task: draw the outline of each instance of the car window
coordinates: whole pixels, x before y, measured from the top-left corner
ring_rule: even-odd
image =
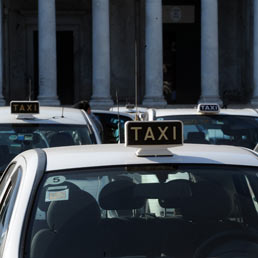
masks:
[[[120,167],[106,167],[102,169],[92,169],[49,173],[44,176],[35,201],[27,233],[26,252],[29,258],[39,257],[39,253],[45,257],[148,257],[193,257],[194,250],[204,241],[213,235],[226,231],[243,229],[258,230],[258,216],[254,200],[258,197],[258,185],[257,168],[217,165],[158,165],[153,164],[150,166],[140,165]]]
[[[2,252],[5,242],[6,237],[8,233],[8,229],[12,211],[13,209],[17,193],[20,184],[21,174],[21,169],[20,167],[15,170],[17,171],[13,171],[15,165],[11,165],[9,169],[7,170],[5,175],[3,177],[0,186],[0,240],[0,254],[1,256]]]
[[[257,117],[221,115],[213,115],[209,116],[205,115],[175,115],[171,116],[165,116],[157,117],[157,120],[181,120],[184,124],[184,139],[186,143],[198,143],[217,144],[221,144],[241,146],[253,149],[258,142],[258,119]]]
[[[97,112],[93,114],[95,114],[101,122],[103,126],[103,143],[116,143],[121,142],[119,143],[124,143],[124,126],[125,122],[133,120],[131,118],[123,115],[119,114],[97,113]]]
[[[4,169],[13,157],[26,150],[36,148],[42,148],[63,146],[70,145],[92,144],[95,143],[95,139],[92,135],[87,126],[83,125],[70,125],[48,124],[0,124],[0,171]]]

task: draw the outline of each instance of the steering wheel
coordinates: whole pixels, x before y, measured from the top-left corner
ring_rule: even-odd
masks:
[[[241,240],[246,242],[250,242],[258,245],[258,232],[251,231],[249,230],[240,230],[236,231],[227,231],[220,233],[216,234],[205,241],[197,248],[193,256],[193,258],[204,258],[211,253],[210,252],[221,245],[226,243],[227,242],[237,240]]]

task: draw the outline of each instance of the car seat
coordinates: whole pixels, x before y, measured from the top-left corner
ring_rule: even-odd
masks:
[[[101,248],[99,248],[99,239],[100,235],[99,230],[100,212],[99,207],[94,197],[88,193],[79,189],[77,186],[73,187],[69,186],[60,190],[60,185],[58,191],[67,191],[68,198],[62,200],[52,201],[49,206],[47,212],[47,221],[48,227],[37,232],[33,238],[31,245],[31,258],[69,258],[73,257],[80,258],[93,258],[101,256]]]
[[[185,143],[194,143],[205,144],[209,144],[209,140],[208,142],[205,138],[205,136],[204,132],[189,132],[187,135],[187,140],[186,138]]]

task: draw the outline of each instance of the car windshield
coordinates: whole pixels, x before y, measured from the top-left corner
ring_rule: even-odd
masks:
[[[91,144],[95,143],[95,139],[92,135],[88,127],[84,125],[75,125],[53,124],[0,124],[0,171],[3,171],[6,166],[10,161],[13,158],[18,154],[26,150],[36,148],[41,148],[62,146],[71,145]]]
[[[201,244],[208,239],[223,232],[239,231],[243,230],[253,232],[258,231],[258,168],[217,165],[140,165],[121,167],[108,167],[97,169],[81,169],[77,171],[63,171],[45,174],[37,193],[29,219],[25,248],[26,258],[46,257],[50,258],[63,257],[89,258],[102,257],[185,257],[190,258]]]
[[[245,116],[215,115],[174,115],[172,116],[160,116],[155,119],[160,120],[181,120],[184,124],[184,141],[187,143],[195,143],[216,144],[220,144],[240,146],[246,147],[252,149],[255,147],[258,142],[258,117]]]

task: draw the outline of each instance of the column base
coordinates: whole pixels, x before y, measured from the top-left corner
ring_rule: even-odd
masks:
[[[108,109],[113,106],[114,106],[114,104],[113,100],[109,97],[92,97],[90,101],[91,110],[92,109]]]
[[[41,106],[60,106],[60,102],[58,98],[56,97],[40,97],[39,95],[38,100],[39,101]]]
[[[160,107],[164,107],[168,104],[167,103],[163,97],[144,97],[144,99],[142,103],[143,106],[146,107],[154,107],[158,108]]]
[[[221,99],[219,98],[221,97],[215,96],[201,96],[198,102],[199,103],[216,103],[220,105],[223,105],[223,103]]]
[[[0,106],[4,106],[7,105],[7,104],[4,98],[2,96],[0,99]]]
[[[252,106],[255,106],[253,107],[258,108],[258,95],[257,97],[253,97],[250,102]]]

